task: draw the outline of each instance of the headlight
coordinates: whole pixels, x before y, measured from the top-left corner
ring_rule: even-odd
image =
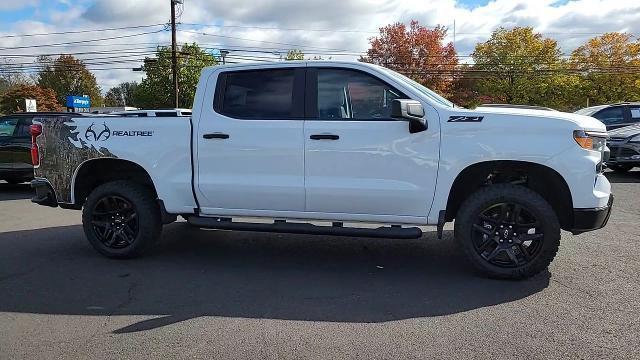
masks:
[[[578,145],[585,149],[590,150],[601,152],[605,151],[606,143],[606,133],[599,133],[587,132],[583,130],[575,130],[573,133],[574,140],[578,143]]]
[[[629,142],[640,143],[640,134],[633,136],[629,141]]]

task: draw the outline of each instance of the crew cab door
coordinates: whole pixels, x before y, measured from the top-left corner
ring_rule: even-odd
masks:
[[[432,202],[437,172],[439,141],[438,118],[427,119],[431,127],[425,131],[412,134],[409,130],[408,122],[391,118],[391,103],[396,98],[409,98],[397,89],[371,74],[353,69],[319,67],[307,69],[307,118],[304,129],[305,147],[306,211],[325,213],[346,213],[356,215],[363,221],[411,217],[426,218]]]
[[[304,211],[304,161],[303,157],[304,79],[304,67],[298,68],[273,68],[222,72],[212,74],[204,95],[207,100],[203,102],[200,118],[196,125],[196,185],[197,196],[202,213],[213,215],[243,215],[252,214],[270,216],[272,211]]]

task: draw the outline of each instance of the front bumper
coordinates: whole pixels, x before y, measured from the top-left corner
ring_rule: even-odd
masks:
[[[608,144],[610,151],[610,158],[605,162],[608,164],[614,165],[616,164],[623,165],[627,164],[629,165],[640,164],[640,144],[636,143],[625,143],[613,142]]]
[[[57,207],[58,203],[56,199],[55,193],[49,182],[43,179],[35,179],[31,181],[31,187],[35,190],[36,194],[31,200],[34,203],[41,205],[53,207]]]
[[[614,197],[611,193],[607,206],[601,208],[585,209],[574,209],[574,225],[571,231],[574,235],[603,228],[607,223],[609,219],[613,204]]]

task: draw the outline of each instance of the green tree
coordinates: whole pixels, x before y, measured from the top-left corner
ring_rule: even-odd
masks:
[[[304,60],[304,53],[300,50],[296,49],[288,50],[285,60],[289,61],[292,60]]]
[[[55,91],[51,89],[45,89],[35,85],[26,85],[25,84],[15,86],[4,93],[0,98],[0,112],[5,113],[21,112],[25,110],[25,99],[36,99],[37,111],[60,111],[62,107],[57,100]]]
[[[137,107],[135,96],[135,92],[139,83],[135,82],[123,82],[116,86],[109,89],[105,95],[104,102],[105,106],[115,107],[122,106],[130,106]]]
[[[173,86],[171,68],[171,47],[158,47],[155,59],[147,59],[142,68],[145,73],[145,77],[135,90],[135,102],[138,107],[149,108],[160,108],[173,107]],[[185,44],[179,48],[178,67],[179,107],[191,108],[201,70],[205,67],[219,64],[215,56],[205,51],[194,43],[192,44]]]
[[[75,58],[71,55],[62,55],[55,59],[45,56],[38,58],[38,62],[41,68],[37,75],[37,83],[40,87],[52,89],[56,92],[59,104],[64,104],[67,95],[88,95],[91,100],[92,106],[101,106],[103,101],[100,88],[97,84],[95,76],[89,71],[84,63],[80,60]]]
[[[556,41],[545,37],[538,33],[534,33],[532,27],[517,27],[510,30],[503,28],[496,29],[486,42],[477,44],[472,55],[474,61],[474,65],[471,70],[475,74],[477,79],[476,83],[479,96],[510,104],[527,104],[566,108],[568,99],[565,94],[578,79],[575,75],[568,74],[565,70],[566,67],[561,58],[562,53]]]
[[[583,45],[573,51],[570,60],[571,68],[583,75],[580,83],[581,93],[580,100],[594,104],[603,104],[622,101],[640,101],[640,40],[632,41],[633,37],[631,34],[612,32],[589,40]]]

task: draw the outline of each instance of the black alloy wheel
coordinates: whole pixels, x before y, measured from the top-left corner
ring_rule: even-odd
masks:
[[[91,213],[91,223],[95,236],[104,246],[114,249],[122,249],[128,247],[136,240],[139,230],[139,219],[134,205],[128,200],[120,196],[113,195],[109,195],[103,197],[97,201]]]
[[[509,268],[526,265],[537,256],[543,247],[544,235],[540,224],[532,213],[518,204],[505,202],[492,205],[482,211],[473,225],[473,231],[472,240],[476,253],[492,265]]]
[[[469,196],[460,206],[455,219],[454,236],[462,251],[473,266],[482,273],[492,278],[507,279],[521,279],[528,278],[547,269],[557,253],[560,243],[560,224],[557,214],[551,206],[540,194],[524,186],[512,184],[494,184],[479,189]]]

